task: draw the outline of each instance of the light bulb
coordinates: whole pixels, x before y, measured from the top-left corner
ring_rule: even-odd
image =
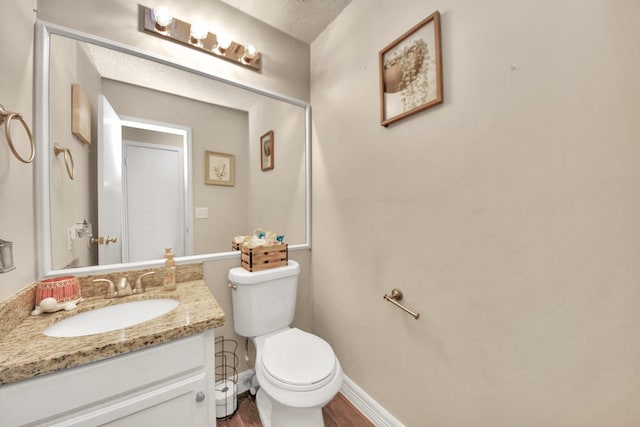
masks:
[[[256,48],[252,45],[248,45],[245,50],[245,55],[250,59],[254,58],[257,53],[257,52]]]
[[[203,23],[198,22],[198,23],[191,24],[190,35],[191,37],[197,41],[198,41],[202,40],[206,38],[208,34],[208,31],[206,27]]]
[[[171,12],[165,7],[161,7],[154,10],[155,20],[157,26],[164,30],[171,23],[173,19]]]
[[[220,52],[224,52],[229,47],[231,43],[231,39],[228,34],[221,32],[217,35],[217,47]]]
[[[243,59],[245,62],[249,63],[254,59],[257,54],[257,52],[256,48],[252,45],[247,45],[244,50]]]

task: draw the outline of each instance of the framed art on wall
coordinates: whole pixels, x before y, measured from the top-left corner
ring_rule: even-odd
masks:
[[[81,140],[84,144],[91,144],[91,105],[89,99],[79,84],[72,84],[72,133]]]
[[[437,10],[379,52],[380,82],[381,110],[381,125],[385,127],[392,123],[443,102],[440,15]]]
[[[209,151],[205,151],[205,184],[212,185],[231,186],[235,186],[235,156],[233,155]]]
[[[261,170],[264,171],[274,169],[274,131],[270,131],[260,137],[261,166]]]

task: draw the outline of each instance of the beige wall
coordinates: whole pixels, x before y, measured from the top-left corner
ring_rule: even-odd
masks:
[[[177,18],[189,22],[202,20],[210,24],[212,29],[222,28],[237,42],[254,45],[263,55],[263,65],[261,73],[233,64],[148,34],[139,30],[138,2],[126,0],[43,0],[38,3],[38,18],[134,46],[155,53],[232,80],[240,81],[299,99],[309,100],[309,46],[273,28],[242,13],[219,0],[191,0],[187,1],[173,0],[151,0],[142,4],[150,8],[162,6],[168,7]]]
[[[640,227],[640,143],[640,52],[639,1],[509,1],[355,0],[311,46],[311,99],[314,109],[313,284],[316,332],[331,341],[349,377],[407,426],[631,426],[640,424]],[[445,103],[384,129],[379,124],[378,51],[438,8],[442,14]],[[381,299],[395,286],[403,289],[406,305],[422,313],[418,322]]]
[[[33,191],[33,164],[23,164],[14,157],[9,150],[3,129],[0,133],[0,239],[13,242],[13,252],[16,269],[7,273],[0,274],[0,298],[5,298],[34,280],[35,270],[34,196]],[[0,80],[0,103],[8,110],[21,113],[30,127],[33,120],[32,109],[33,81],[33,29],[35,1],[20,1],[0,0],[0,56],[3,68]],[[28,155],[27,141],[19,124],[15,122],[12,126],[17,148],[24,158]]]
[[[249,176],[251,184],[249,188],[249,232],[256,227],[266,227],[285,235],[285,242],[300,243],[306,241],[305,206],[305,146],[300,142],[305,140],[305,108],[263,97],[249,111],[250,123],[249,155],[250,159]],[[262,171],[261,166],[261,137],[270,130],[273,131],[274,153],[274,169]]]
[[[55,269],[62,269],[69,265],[84,266],[97,264],[97,248],[89,242],[90,236],[78,237],[77,233],[68,234],[77,224],[87,220],[97,233],[97,220],[95,209],[95,182],[95,164],[97,95],[100,91],[100,76],[84,51],[73,41],[57,37],[51,48],[51,79],[50,95],[57,108],[51,109],[51,141],[69,149],[73,160],[72,169],[74,179],[70,178],[66,166],[65,155],[61,153],[53,158],[51,165],[51,195],[52,263]],[[72,134],[72,84],[79,84],[90,101],[92,117],[91,138],[93,144],[86,144]]]

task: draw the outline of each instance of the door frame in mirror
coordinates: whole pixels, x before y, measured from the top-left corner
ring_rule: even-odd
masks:
[[[128,128],[145,130],[176,135],[183,139],[181,147],[184,153],[183,164],[182,189],[184,196],[184,216],[185,226],[184,253],[188,256],[193,255],[193,199],[192,160],[192,128],[173,124],[122,115],[124,116],[120,116],[122,126]],[[123,246],[126,240],[124,231],[123,230]],[[125,253],[123,252],[123,260]]]
[[[49,146],[50,136],[50,92],[49,88],[50,68],[50,44],[52,35],[59,35],[79,41],[93,44],[152,61],[278,100],[304,108],[305,116],[305,242],[289,246],[289,251],[307,250],[311,248],[311,105],[307,102],[210,74],[200,70],[191,68],[171,59],[124,44],[43,21],[38,20],[35,25],[34,92],[34,136],[36,141],[35,172],[35,199],[37,278],[43,278],[68,274],[83,275],[142,268],[155,268],[163,265],[163,259],[131,263],[84,267],[60,270],[54,270],[52,266],[51,214],[51,193],[49,184],[51,155]],[[235,258],[240,256],[237,251],[231,251],[181,257],[176,259],[179,264]]]

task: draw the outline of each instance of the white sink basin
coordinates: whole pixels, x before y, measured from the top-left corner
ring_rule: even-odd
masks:
[[[90,311],[80,313],[62,320],[50,326],[44,331],[45,335],[53,337],[76,337],[97,334],[121,329],[136,325],[153,319],[171,311],[179,305],[179,301],[174,299],[151,299],[111,305]]]

